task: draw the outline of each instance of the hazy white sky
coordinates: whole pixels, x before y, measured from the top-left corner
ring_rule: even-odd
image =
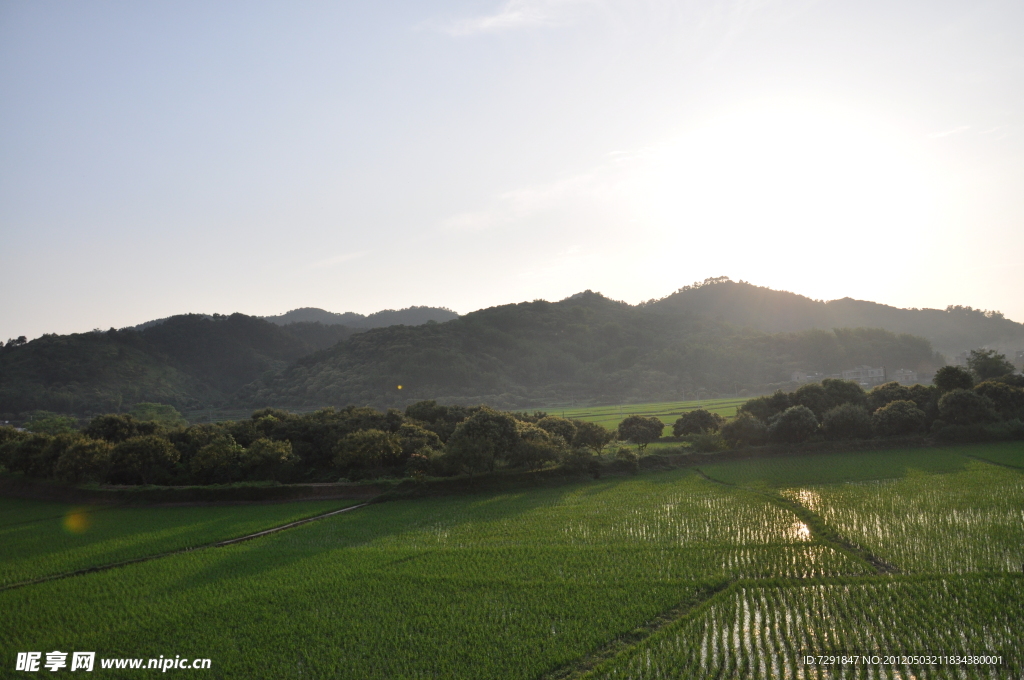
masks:
[[[632,302],[666,295],[685,284],[719,274],[825,299],[848,296],[903,306],[970,305],[1024,317],[1024,2],[740,0],[456,0],[437,2],[66,2],[0,1],[0,337],[119,327],[182,312],[273,314],[304,305],[359,313],[415,305],[449,306],[459,312],[535,298],[558,299],[587,288]]]

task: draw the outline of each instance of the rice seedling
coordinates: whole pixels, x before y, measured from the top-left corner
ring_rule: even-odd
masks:
[[[95,649],[102,657],[175,655],[210,657],[224,677],[333,678],[449,677],[526,678],[547,674],[685,601],[689,601],[735,577],[813,576],[866,573],[865,565],[812,539],[796,517],[755,494],[705,481],[688,470],[493,496],[467,496],[382,503],[244,544],[176,556],[105,572],[0,592],[1,632],[12,649]]]
[[[845,580],[809,585],[761,586],[747,582],[733,587],[694,612],[594,670],[588,678],[647,680],[699,678],[851,678],[1019,678],[1024,672],[1024,588],[1024,579],[1017,577],[956,576],[952,577]],[[948,655],[1001,657],[996,664],[950,663],[948,659],[919,658]]]
[[[912,474],[899,479],[794,488],[781,492],[786,496],[806,506],[844,536],[906,571],[922,572],[1021,571],[1024,567],[1024,473],[970,460],[963,471],[945,474]]]
[[[110,563],[192,547],[248,534],[353,504],[357,501],[314,501],[260,505],[172,507],[84,507],[63,504],[16,499],[2,499],[0,506],[0,586]]]

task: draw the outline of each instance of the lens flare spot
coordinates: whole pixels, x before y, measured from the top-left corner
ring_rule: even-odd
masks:
[[[83,533],[89,528],[90,522],[87,511],[83,509],[73,509],[67,513],[63,521],[64,529],[70,533],[77,534]]]

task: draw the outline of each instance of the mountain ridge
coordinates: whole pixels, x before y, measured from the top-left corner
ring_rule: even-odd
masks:
[[[42,337],[29,342],[20,339],[0,348],[0,415],[40,409],[79,413],[130,408],[133,403],[154,401],[188,409],[222,406],[313,408],[349,404],[401,405],[411,399],[432,398],[515,407],[580,398],[609,401],[679,398],[698,389],[730,393],[770,389],[789,380],[792,371],[833,373],[862,364],[914,370],[924,376],[953,357],[953,351],[992,346],[1015,359],[1013,349],[1024,349],[1024,326],[995,313],[954,306],[943,310],[909,310],[847,298],[826,302],[720,277],[680,289],[664,298],[632,305],[586,290],[554,303],[540,300],[496,306],[461,316],[440,307],[387,310],[362,318],[386,322],[384,312],[430,314],[439,309],[455,317],[445,322],[357,328],[291,317],[290,323],[242,315],[180,315],[137,329]],[[934,350],[945,342],[946,358]]]

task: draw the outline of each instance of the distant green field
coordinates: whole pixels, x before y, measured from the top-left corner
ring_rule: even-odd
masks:
[[[84,507],[48,502],[0,498],[0,586],[103,564],[152,555],[237,537],[357,503],[343,500],[250,505],[183,507]]]
[[[712,478],[729,484],[759,488],[785,488],[806,485],[898,478],[917,473],[955,472],[965,470],[970,460],[963,454],[997,452],[1007,448],[1024,448],[1017,443],[950,448],[927,448],[767,457],[756,459],[702,463],[698,468]]]
[[[729,418],[734,417],[738,406],[746,402],[749,398],[727,398],[725,399],[714,399],[667,402],[656,402],[640,404],[629,404],[571,408],[553,407],[542,409],[552,415],[598,423],[611,430],[615,430],[623,419],[631,415],[657,416],[666,424],[665,436],[671,436],[671,426],[683,412],[703,408]]]

